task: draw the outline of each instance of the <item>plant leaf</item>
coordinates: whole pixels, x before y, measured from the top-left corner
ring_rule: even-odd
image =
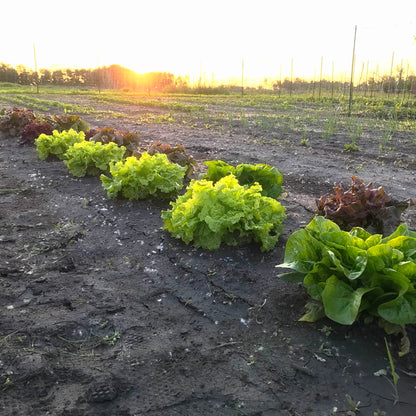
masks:
[[[318,302],[309,302],[305,305],[305,309],[308,311],[299,319],[299,321],[306,322],[315,322],[323,318],[325,315],[324,309],[322,303]]]
[[[331,276],[327,281],[324,289],[322,293],[322,299],[326,316],[335,321],[336,322],[347,325],[351,325],[356,319],[360,310],[362,296],[374,289],[370,288],[364,288],[364,287],[353,290],[349,285],[333,276]]]

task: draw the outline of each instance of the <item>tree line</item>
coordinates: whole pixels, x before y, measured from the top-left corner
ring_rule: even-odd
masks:
[[[131,70],[118,65],[113,65],[106,67],[91,69],[59,69],[53,70],[45,69],[41,69],[37,72],[20,65],[15,68],[10,65],[4,63],[0,63],[0,82],[4,82],[17,83],[23,85],[56,85],[95,87],[99,89],[121,89],[144,90],[158,90],[162,91],[173,87],[187,85],[187,80],[181,77],[175,77],[173,74],[164,72],[153,72],[145,74],[138,74]]]
[[[191,85],[189,77],[175,77],[172,73],[162,72],[153,72],[145,74],[139,74],[127,68],[117,65],[92,69],[58,69],[54,70],[42,69],[36,72],[18,64],[16,68],[4,63],[0,63],[0,82],[7,82],[25,85],[45,85],[70,86],[103,89],[109,89],[170,92],[216,94],[225,94],[242,87],[236,85],[206,86],[200,78],[197,85]],[[323,93],[344,94],[348,92],[349,81],[329,81],[325,79],[314,81],[305,80],[301,78],[278,80],[265,78],[261,86],[253,87],[244,87],[247,92],[251,90],[268,92],[272,93],[297,94],[311,93],[319,96]],[[399,68],[395,74],[372,77],[365,80],[360,79],[355,86],[355,90],[365,94],[371,94],[379,92],[390,94],[416,94],[416,75],[403,75],[403,69]]]
[[[308,81],[300,78],[291,79],[286,78],[282,81],[264,80],[264,85],[269,89],[286,93],[301,94],[306,92],[319,94],[325,92],[326,96],[330,92],[339,94],[340,93],[344,94],[348,93],[350,81],[329,81],[325,79]],[[393,76],[384,75],[378,78],[371,77],[365,81],[361,81],[354,85],[354,90],[361,93],[369,94],[369,95],[380,92],[391,94],[416,94],[416,76],[410,75],[405,78],[399,75]],[[259,89],[263,88],[261,85]]]

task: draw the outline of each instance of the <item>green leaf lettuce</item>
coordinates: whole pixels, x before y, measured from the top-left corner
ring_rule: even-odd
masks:
[[[402,325],[416,323],[416,233],[409,230],[405,224],[401,224],[390,236],[383,238],[378,234],[372,235],[358,226],[348,232],[340,230],[337,224],[318,215],[304,229],[294,232],[288,239],[285,250],[284,263],[276,267],[290,268],[296,271],[281,275],[283,279],[290,281],[302,281],[310,296],[316,301],[321,302],[326,316],[336,322],[349,325],[356,321],[362,312],[380,318],[388,323]]]
[[[175,202],[171,202],[172,209],[161,212],[165,227],[174,237],[182,239],[186,243],[192,242],[195,246],[210,249],[217,249],[223,243],[230,245],[236,245],[252,241],[260,243],[262,252],[273,249],[282,230],[285,217],[285,209],[275,199],[261,196],[262,188],[258,183],[249,187],[240,185],[236,177],[231,174],[221,178],[216,182],[205,180],[191,181],[185,194],[179,197]]]

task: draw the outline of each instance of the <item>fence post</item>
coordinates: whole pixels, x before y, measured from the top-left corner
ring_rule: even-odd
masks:
[[[242,59],[242,81],[241,94],[243,97],[244,93],[244,59]]]
[[[351,113],[353,94],[353,80],[354,76],[355,56],[355,51],[356,39],[357,25],[355,25],[354,36],[353,46],[352,59],[351,74],[350,85],[349,100],[348,113],[348,117],[352,116],[351,115]]]
[[[39,81],[40,81],[38,76],[37,61],[36,57],[35,44],[33,44],[34,60],[35,72],[37,76],[36,85],[36,91],[38,95],[39,93]]]

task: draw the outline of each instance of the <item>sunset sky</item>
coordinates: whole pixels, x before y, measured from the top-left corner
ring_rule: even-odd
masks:
[[[152,71],[165,71],[180,75],[189,75],[191,80],[205,75],[206,81],[235,78],[241,80],[241,65],[244,58],[244,76],[250,80],[268,78],[278,79],[282,70],[282,77],[289,76],[292,57],[295,77],[312,77],[319,74],[321,59],[323,55],[323,73],[330,77],[333,61],[336,75],[350,72],[354,28],[357,24],[356,71],[358,75],[368,61],[370,75],[378,67],[388,73],[394,51],[394,67],[402,64],[416,71],[416,1],[352,0],[345,2],[333,0],[258,0],[254,1],[214,0],[207,1],[187,0],[120,0],[116,1],[74,0],[69,2],[58,0],[3,2],[1,8],[0,41],[0,61],[15,66],[21,64],[34,69],[33,44],[36,48],[38,68],[94,67],[115,64],[119,64],[140,73]]]

